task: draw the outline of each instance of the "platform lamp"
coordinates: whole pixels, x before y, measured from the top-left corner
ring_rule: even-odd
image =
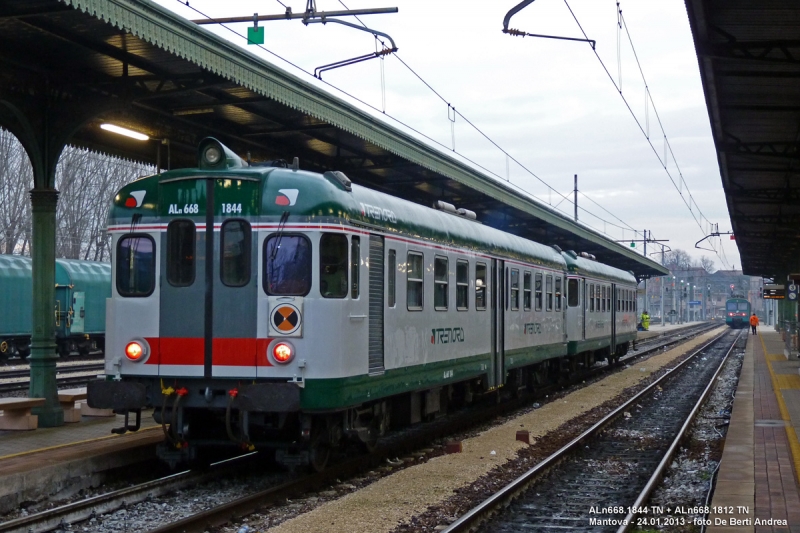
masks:
[[[169,139],[150,137],[149,135],[126,128],[114,124],[106,123],[102,123],[99,128],[107,131],[141,141],[149,141],[151,140],[159,143],[157,147],[156,160],[157,174],[161,174],[161,146],[166,144],[167,150],[167,170],[170,170],[171,166],[171,152]]]

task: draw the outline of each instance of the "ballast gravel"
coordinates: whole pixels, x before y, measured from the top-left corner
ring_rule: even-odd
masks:
[[[276,533],[326,533],[330,532],[371,533],[390,532],[396,529],[415,531],[414,518],[430,508],[445,507],[444,503],[495,469],[505,468],[508,462],[518,459],[524,449],[523,460],[534,462],[529,453],[534,447],[547,448],[546,435],[572,420],[615,398],[627,389],[635,386],[671,364],[683,354],[704,343],[721,332],[722,327],[694,338],[675,348],[649,358],[528,412],[462,441],[463,453],[436,456],[424,463],[411,466],[379,479],[358,491],[351,492],[340,498],[310,505],[297,501],[298,509],[315,508],[270,528],[278,516],[250,517],[246,526],[250,532],[268,531]],[[516,431],[524,428],[530,432],[530,446],[515,439]],[[238,532],[243,525],[227,526],[223,531]],[[456,516],[442,516],[447,524]],[[420,526],[420,530],[433,530],[428,526]],[[275,514],[293,515],[282,510]]]

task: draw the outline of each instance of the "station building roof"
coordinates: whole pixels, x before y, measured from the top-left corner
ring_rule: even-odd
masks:
[[[800,118],[800,11],[796,2],[789,0],[685,0],[694,41],[732,227],[740,253],[744,274],[773,277],[800,271]]]
[[[171,168],[196,166],[196,148],[202,137],[213,135],[242,155],[249,153],[254,161],[299,157],[301,168],[316,171],[341,170],[359,184],[425,205],[441,200],[475,211],[480,222],[541,243],[595,255],[598,260],[643,277],[668,274],[665,268],[552,209],[451,154],[433,147],[412,133],[391,124],[378,114],[332,95],[313,80],[296,76],[147,0],[0,0],[0,88],[6,91],[48,91],[65,106],[78,96],[93,98],[98,108],[97,116],[74,133],[71,143],[124,157],[154,162],[158,142],[140,143],[99,130],[99,123],[112,122],[168,141]],[[167,167],[167,151],[161,146],[161,165]]]

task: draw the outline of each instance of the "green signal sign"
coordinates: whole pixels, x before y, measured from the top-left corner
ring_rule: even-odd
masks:
[[[247,36],[248,45],[253,44],[264,44],[264,35],[265,37],[264,26],[260,27],[248,27]]]
[[[630,247],[634,248],[635,246],[635,242],[631,242],[630,245]]]

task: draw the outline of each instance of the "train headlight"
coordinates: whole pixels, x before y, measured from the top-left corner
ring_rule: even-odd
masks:
[[[281,364],[285,364],[291,361],[294,355],[294,349],[289,343],[285,342],[279,342],[274,345],[272,349],[272,357],[276,362]]]
[[[203,156],[205,162],[212,166],[217,164],[220,160],[222,156],[222,153],[220,149],[217,145],[211,144],[206,147],[204,151]]]
[[[124,351],[126,357],[133,362],[141,362],[147,359],[149,352],[149,346],[145,341],[137,339],[126,344]]]

